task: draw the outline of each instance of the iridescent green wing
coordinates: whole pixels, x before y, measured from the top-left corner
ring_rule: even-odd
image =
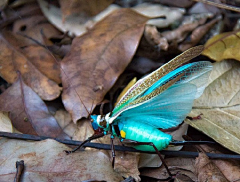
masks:
[[[186,62],[199,55],[203,51],[204,47],[202,46],[198,46],[191,48],[184,52],[156,70],[147,76],[140,80],[130,88],[120,100],[117,104],[113,111],[111,117],[115,117],[121,113],[125,108],[130,106],[128,104],[134,101],[135,100],[143,93],[162,78],[164,76]],[[159,94],[163,91],[176,81],[178,80],[176,79],[169,83],[164,83],[160,88],[159,86],[158,91],[155,92]],[[145,99],[149,99],[149,97],[145,97]],[[141,101],[144,101],[143,97]]]

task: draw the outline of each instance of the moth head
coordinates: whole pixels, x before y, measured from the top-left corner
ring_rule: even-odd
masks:
[[[96,130],[99,128],[99,127],[105,129],[103,130],[108,130],[109,126],[109,123],[106,121],[105,116],[97,115],[91,115],[91,120],[93,129]]]
[[[93,115],[89,116],[91,117],[91,123],[94,130],[97,130],[99,127],[97,121],[97,115]]]

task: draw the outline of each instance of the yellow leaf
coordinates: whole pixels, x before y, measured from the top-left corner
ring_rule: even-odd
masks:
[[[189,124],[193,127],[203,132],[207,135],[212,138],[219,143],[229,149],[240,154],[240,114],[239,109],[240,111],[240,63],[236,61],[230,60],[226,61],[218,62],[214,64],[212,72],[209,79],[209,84],[201,97],[194,101],[193,111],[188,116],[195,117],[201,114],[201,119],[191,120],[186,119],[185,122]]]
[[[133,78],[123,90],[120,95],[119,95],[115,104],[115,107],[116,105],[121,99],[128,90],[128,89],[134,85],[136,83],[137,79],[136,77],[134,78]]]
[[[238,31],[223,33],[215,36],[208,40],[206,44],[205,43],[205,48],[202,54],[216,61],[220,61],[226,59],[235,59],[239,61],[240,61],[240,53],[239,49],[240,45],[240,32],[238,29]]]

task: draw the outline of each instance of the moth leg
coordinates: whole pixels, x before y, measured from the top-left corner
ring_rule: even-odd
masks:
[[[83,145],[91,141],[92,140],[103,137],[105,134],[103,133],[99,133],[101,134],[97,134],[90,137],[88,139],[84,141],[77,147],[72,150],[69,151],[65,150],[64,150],[66,153],[67,154],[73,153],[79,149],[83,146],[85,146]]]
[[[114,169],[115,159],[116,155],[115,154],[115,149],[113,141],[114,137],[115,136],[111,135],[111,144],[112,158],[112,166]]]
[[[166,169],[168,174],[169,174],[170,177],[172,180],[173,176],[168,168],[168,167],[165,162],[162,156],[161,155],[161,154],[155,145],[151,142],[140,142],[132,140],[126,139],[122,140],[126,143],[132,144],[135,145],[147,145],[152,146],[155,150],[159,157],[162,162],[162,163]]]

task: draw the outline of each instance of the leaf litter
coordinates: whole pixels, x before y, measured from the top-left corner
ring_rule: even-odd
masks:
[[[41,0],[28,3],[5,2],[1,7],[5,14],[0,21],[1,31],[0,47],[1,51],[0,60],[1,65],[0,74],[2,78],[12,85],[0,96],[1,102],[0,107],[2,111],[7,111],[1,116],[0,131],[18,132],[55,137],[70,138],[77,140],[85,140],[94,133],[89,121],[81,117],[88,117],[88,112],[99,113],[99,105],[104,98],[108,103],[103,110],[108,110],[123,88],[134,76],[139,78],[169,60],[175,55],[197,44],[204,44],[212,36],[220,33],[224,29],[218,28],[224,23],[218,14],[232,14],[200,3],[195,4],[189,1],[182,1],[181,5],[177,2],[165,2],[169,7],[158,4],[141,4],[130,9],[122,9],[122,1],[115,4],[107,0],[102,0],[102,6],[97,6],[98,0],[92,5],[80,0],[72,0],[71,3],[83,3],[83,7],[67,6],[64,0],[51,4]],[[88,149],[66,156],[62,150],[70,150],[66,146],[51,140],[36,142],[10,140],[1,138],[0,158],[3,159],[4,173],[0,174],[1,181],[8,181],[13,179],[15,174],[15,161],[23,159],[27,167],[23,179],[46,181],[50,180],[97,181],[120,181],[130,176],[139,182],[141,172],[143,182],[147,176],[159,179],[166,177],[166,170],[162,167],[154,169],[148,167],[159,167],[161,163],[155,154],[143,154],[123,152],[117,152],[115,168],[111,168],[111,151],[101,151],[94,149]],[[208,135],[222,145],[233,151],[239,153],[238,118],[238,86],[237,77],[240,65],[235,61],[221,61],[230,58],[238,60],[237,53],[238,31],[232,31],[209,40],[205,47],[204,55],[221,62],[215,63],[209,84],[202,97],[195,101],[194,107],[190,115],[194,117],[201,114],[201,119],[186,121],[187,123]],[[176,176],[175,181],[205,181],[206,173],[210,180],[215,175],[205,169],[205,165],[211,166],[226,177],[228,181],[239,180],[239,165],[231,161],[207,159],[202,152],[197,160],[178,157],[165,157],[170,169]],[[47,101],[58,100],[60,107],[54,111],[54,118],[45,103]],[[174,137],[181,141],[181,136],[187,132],[187,127],[176,129]],[[150,62],[143,62],[144,72],[137,62],[143,58],[151,60],[151,68],[147,68]],[[110,143],[109,136],[93,141],[103,143]],[[134,69],[128,66],[135,54],[136,63]],[[236,25],[230,20],[229,30]],[[21,71],[22,81],[18,76],[17,71]],[[115,139],[114,144],[121,145],[119,141]],[[167,19],[155,18],[164,15]],[[208,161],[204,165],[197,161]],[[179,8],[172,8],[172,3]],[[210,53],[218,56],[217,60]],[[61,106],[63,101],[66,110]],[[163,12],[155,11],[162,8]],[[11,7],[17,10],[11,12]],[[74,38],[73,35],[83,35]],[[118,78],[125,79],[119,82]],[[145,15],[139,15],[136,11]],[[63,94],[61,86],[61,82],[63,86]],[[181,146],[175,149],[180,150]],[[112,92],[110,97],[108,93]]]

